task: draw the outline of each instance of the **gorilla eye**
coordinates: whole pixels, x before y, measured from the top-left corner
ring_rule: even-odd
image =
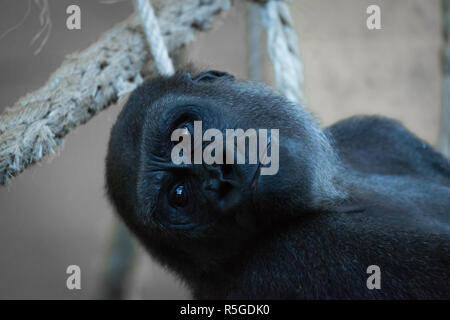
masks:
[[[171,193],[169,196],[169,200],[170,204],[174,207],[184,207],[187,203],[187,197],[186,190],[184,186],[185,185],[177,185],[176,187],[172,189]]]

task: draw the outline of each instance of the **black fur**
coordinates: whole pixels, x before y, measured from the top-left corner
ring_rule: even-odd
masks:
[[[447,160],[396,122],[380,117],[353,117],[321,130],[308,112],[260,84],[236,81],[226,73],[214,71],[191,77],[190,73],[181,72],[172,77],[153,79],[140,86],[131,96],[112,130],[106,162],[106,174],[108,193],[119,214],[155,258],[179,275],[191,289],[195,298],[305,298],[310,299],[389,298],[450,298],[450,166]],[[170,165],[171,133],[178,125],[202,119],[203,129],[250,128],[280,128],[280,170],[276,176],[260,176],[253,190],[250,178],[257,169],[255,165],[210,168],[200,164],[182,169]],[[189,202],[183,207],[173,207],[167,194],[180,180],[189,192]],[[369,290],[366,286],[366,267],[377,264],[381,269],[381,290]],[[215,180],[222,186],[213,193],[205,189],[204,183]],[[217,181],[217,174],[225,178]]]

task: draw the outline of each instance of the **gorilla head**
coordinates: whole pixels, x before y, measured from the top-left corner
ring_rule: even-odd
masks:
[[[293,214],[320,209],[343,197],[337,185],[337,159],[327,138],[311,116],[301,107],[288,101],[262,84],[236,81],[233,76],[223,72],[209,71],[193,77],[188,72],[181,72],[172,77],[162,77],[148,81],[135,90],[120,115],[112,131],[107,160],[107,182],[109,194],[119,213],[147,245],[170,243],[175,249],[187,254],[195,254],[214,244],[211,257],[226,253],[217,249],[218,244],[228,247],[227,255],[240,248],[243,239],[247,240],[256,232],[261,231],[271,223]],[[171,133],[178,128],[185,128],[192,132],[193,121],[202,121],[203,130],[215,128],[223,132],[227,129],[279,128],[279,172],[274,175],[260,175],[260,164],[206,164],[176,165],[171,162],[171,151],[175,143],[171,141]],[[194,253],[188,252],[195,241]]]

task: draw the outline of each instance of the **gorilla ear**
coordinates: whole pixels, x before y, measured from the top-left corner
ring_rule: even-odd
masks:
[[[214,70],[209,70],[211,71],[204,72],[192,78],[193,83],[204,81],[213,81],[220,78],[234,81],[235,77],[232,75],[228,73],[220,71]]]

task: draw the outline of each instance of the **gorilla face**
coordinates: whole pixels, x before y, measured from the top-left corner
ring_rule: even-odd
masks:
[[[217,225],[223,225],[225,220],[230,219],[233,214],[243,210],[247,212],[251,210],[255,188],[255,182],[258,175],[258,165],[204,164],[174,164],[171,159],[171,151],[177,142],[171,141],[171,134],[177,129],[184,129],[194,138],[194,121],[202,121],[204,129],[213,128],[225,132],[225,124],[232,120],[227,114],[219,112],[218,108],[203,102],[202,105],[186,101],[172,103],[166,100],[157,126],[144,129],[143,141],[144,149],[141,154],[141,158],[137,188],[139,207],[143,209],[141,213],[152,225],[182,233],[197,233],[212,229],[217,230]],[[148,107],[148,114],[157,115],[158,102]]]
[[[263,85],[249,82],[239,82],[227,73],[210,71],[193,78],[189,73],[179,73],[173,77],[155,79],[145,83],[133,93],[120,115],[112,131],[107,160],[107,184],[110,197],[124,219],[144,241],[144,243],[176,240],[176,247],[180,248],[192,241],[200,241],[214,243],[220,242],[241,244],[275,220],[282,219],[283,215],[297,214],[298,208],[310,210],[335,197],[337,193],[332,182],[334,154],[323,134],[305,110],[271,91]],[[206,129],[215,128],[222,132],[224,137],[226,129],[279,129],[279,172],[274,175],[261,175],[261,164],[211,164],[174,164],[171,160],[171,151],[177,142],[171,141],[171,136],[175,129],[182,129],[194,136],[194,121],[202,121],[203,133]]]

